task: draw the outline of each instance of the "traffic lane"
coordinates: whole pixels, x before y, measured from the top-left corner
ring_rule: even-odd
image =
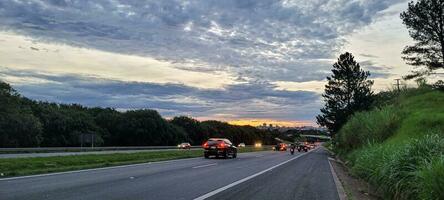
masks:
[[[75,152],[63,152],[43,153],[25,153],[5,154],[0,154],[0,159],[9,158],[23,158],[42,157],[47,157],[62,156],[83,155],[96,155],[105,154],[126,153],[132,153],[145,152],[166,151],[178,151],[201,150],[199,149],[151,149],[149,150],[111,150],[95,151]]]
[[[224,161],[220,159],[205,159],[198,157],[199,158],[194,158],[145,163],[93,169],[82,170],[48,174],[26,176],[22,177],[16,177],[0,179],[0,194],[7,187],[1,187],[7,184],[12,187],[8,187],[11,192],[18,192],[22,189],[19,187],[13,187],[22,185],[26,186],[31,183],[33,184],[32,189],[36,190],[57,187],[70,187],[81,184],[100,181],[110,181],[119,176],[127,177],[135,176],[141,174],[153,174],[165,171],[172,171],[183,168],[190,168],[195,166],[199,166],[211,163]],[[242,154],[242,159],[254,158],[256,156],[263,156],[267,152],[255,152]],[[70,180],[68,181],[62,181],[64,180]]]
[[[318,147],[318,149],[309,154],[301,157],[277,168],[245,182],[241,184],[228,189],[209,198],[210,199],[253,199],[257,200],[266,199],[277,199],[281,200],[294,199],[321,200],[327,199],[332,200],[338,200],[339,198],[328,161],[328,153],[323,149]]]
[[[288,152],[256,152],[240,154],[238,158],[225,160],[221,159],[206,159],[200,158],[136,165],[114,168],[45,176],[14,179],[10,180],[0,180],[0,196],[4,199],[128,199],[191,199],[250,175],[291,158]]]

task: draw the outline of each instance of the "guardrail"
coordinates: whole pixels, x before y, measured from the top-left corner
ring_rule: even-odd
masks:
[[[45,147],[23,148],[0,148],[0,154],[21,153],[38,153],[59,152],[75,152],[98,151],[108,151],[131,150],[161,150],[176,149],[180,149],[176,146],[124,146],[120,147]],[[191,146],[191,149],[197,149],[202,148],[201,146]],[[253,145],[247,145],[247,147],[253,147]],[[267,147],[270,145],[265,145],[262,147]]]
[[[32,153],[53,152],[72,152],[93,151],[103,151],[124,150],[155,150],[174,149],[178,149],[178,147],[176,146],[125,146],[121,147],[45,147],[23,148],[0,148],[0,153]],[[192,146],[191,148],[195,149],[197,148],[201,148],[201,146]]]

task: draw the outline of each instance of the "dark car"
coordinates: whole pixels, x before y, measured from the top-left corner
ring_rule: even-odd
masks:
[[[297,148],[298,152],[305,151],[303,152],[307,152],[309,150],[309,146],[302,143],[298,143],[300,144],[297,144]]]
[[[220,157],[227,158],[230,156],[233,158],[237,158],[237,148],[232,143],[230,140],[223,138],[211,138],[203,144],[204,152],[204,156],[205,158],[209,158],[211,156],[215,156],[216,158]]]

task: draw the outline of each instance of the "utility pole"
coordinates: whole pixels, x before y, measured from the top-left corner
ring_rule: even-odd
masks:
[[[396,80],[396,84],[393,85],[396,85],[398,92],[400,92],[400,85],[402,85],[400,81],[402,80],[400,79],[393,79]]]

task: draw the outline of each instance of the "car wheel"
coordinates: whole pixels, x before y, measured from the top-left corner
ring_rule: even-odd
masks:
[[[232,156],[232,158],[236,158],[237,156],[237,152],[234,152]]]
[[[204,155],[204,158],[209,158],[209,156],[206,152]]]
[[[228,157],[228,151],[225,151],[223,155],[223,156],[226,160]]]

